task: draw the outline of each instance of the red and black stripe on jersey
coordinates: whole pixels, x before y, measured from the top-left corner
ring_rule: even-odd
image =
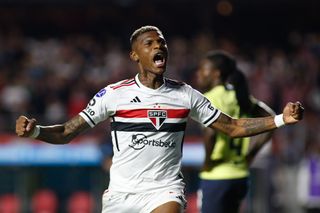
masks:
[[[118,110],[114,116],[113,122],[111,122],[111,127],[112,131],[122,131],[135,132],[133,131],[142,132],[176,132],[185,131],[186,125],[186,120],[181,122],[177,121],[171,122],[165,122],[165,120],[176,119],[187,119],[190,109],[158,109],[163,111],[166,111],[166,117],[163,122],[159,129],[155,128],[155,127],[152,123],[154,118],[148,117],[148,112],[151,111],[158,110],[156,109],[132,109],[130,110]],[[132,120],[132,122],[127,122],[120,121],[115,118],[124,118]],[[147,122],[137,122],[134,120],[138,118],[145,118]],[[150,119],[149,123],[146,119]]]
[[[126,118],[148,118],[148,111],[152,110],[156,110],[153,108],[151,109],[140,109],[122,110],[118,110],[114,116]],[[166,110],[167,112],[167,118],[186,118],[188,115],[190,110],[188,109],[159,109],[162,110]]]

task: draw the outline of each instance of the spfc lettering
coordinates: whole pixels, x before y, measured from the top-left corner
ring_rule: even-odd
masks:
[[[165,110],[149,110],[148,113],[148,117],[151,121],[151,122],[156,129],[159,130],[160,128],[163,124],[167,117],[167,111]]]

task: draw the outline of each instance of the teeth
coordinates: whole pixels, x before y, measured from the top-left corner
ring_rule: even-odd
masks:
[[[164,62],[161,60],[156,60],[155,63],[156,65],[160,65]]]
[[[154,62],[156,66],[164,66],[165,62],[165,59],[163,54],[161,53],[157,53],[154,57]]]

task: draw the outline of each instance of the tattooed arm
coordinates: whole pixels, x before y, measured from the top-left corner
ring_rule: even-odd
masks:
[[[65,144],[70,142],[74,138],[81,133],[85,131],[91,127],[89,125],[81,116],[77,115],[70,120],[65,123],[51,126],[40,126],[40,134],[36,138],[36,139],[44,141],[48,143],[55,144]],[[34,133],[36,126],[36,119],[29,119],[24,116],[20,116],[16,121],[16,134],[21,137],[30,137]]]
[[[216,129],[226,134],[231,137],[242,137],[251,136],[268,131],[275,129],[276,127],[274,123],[274,117],[272,116],[260,118],[246,118],[234,119],[222,113],[219,117],[215,122],[210,125],[211,128]]]
[[[218,119],[210,125],[211,128],[216,129],[226,134],[231,137],[243,137],[256,135],[265,132],[272,130],[277,128],[274,121],[274,116],[271,116],[259,118],[246,118],[234,119],[222,113],[221,114]],[[293,103],[289,102],[285,107],[283,111],[283,119],[286,124],[292,124],[296,123],[303,118],[304,109],[299,102]]]

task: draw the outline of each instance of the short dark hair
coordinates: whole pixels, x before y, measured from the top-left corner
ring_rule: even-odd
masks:
[[[135,42],[138,37],[144,33],[152,31],[156,31],[162,34],[162,33],[159,29],[158,27],[149,25],[145,25],[147,26],[143,26],[135,30],[132,34],[130,38],[130,42],[131,46],[132,46],[134,42]]]

